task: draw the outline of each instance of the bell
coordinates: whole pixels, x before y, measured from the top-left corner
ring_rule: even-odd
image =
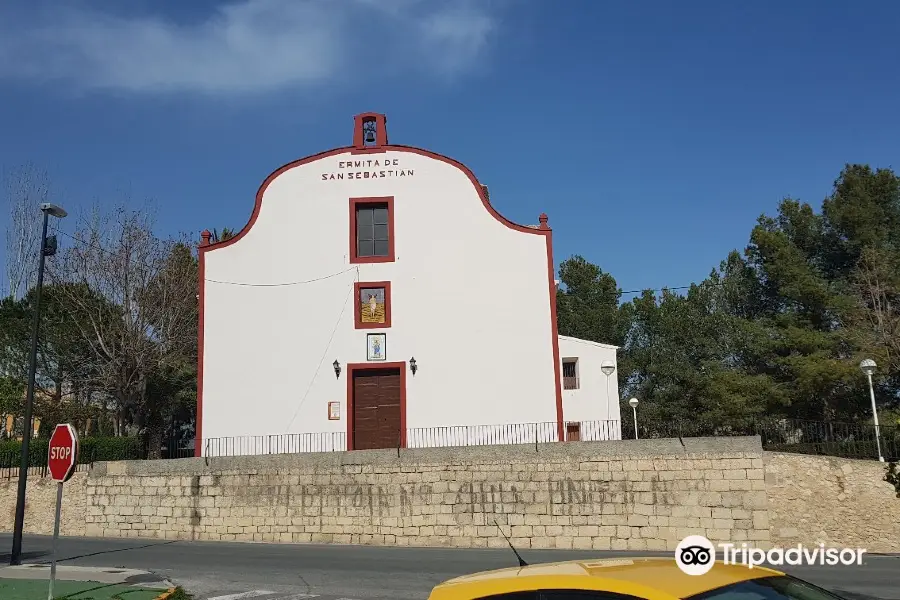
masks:
[[[375,143],[375,140],[376,141],[374,132],[370,131],[368,131],[367,130],[365,139],[366,143]]]

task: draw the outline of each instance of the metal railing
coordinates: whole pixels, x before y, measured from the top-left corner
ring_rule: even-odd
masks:
[[[280,434],[256,436],[241,436],[210,438],[203,441],[203,455],[208,457],[223,456],[237,456],[267,454],[288,454],[343,451],[347,450],[346,433],[342,432],[326,432],[318,433]]]
[[[757,428],[757,434],[761,436],[764,448],[768,450],[798,453],[868,459],[878,458],[878,445],[876,441],[876,427],[870,424],[792,420]],[[900,461],[900,427],[892,425],[886,426],[882,425],[878,429],[881,455],[888,461]]]
[[[772,419],[725,425],[698,420],[684,421],[673,420],[641,422],[639,417],[637,439],[752,436],[760,436],[764,450],[865,459],[878,459],[874,424],[824,422],[782,419]],[[541,422],[498,425],[465,425],[406,429],[406,448],[428,448],[496,445],[545,444],[560,442],[557,422]],[[210,438],[204,442],[204,455],[209,457],[263,454],[280,454],[345,451],[348,447],[346,433],[334,432]],[[636,438],[633,420],[568,422],[564,424],[564,440],[597,441],[630,440]],[[900,461],[900,426],[880,426],[881,453],[887,461]]]
[[[545,422],[543,423],[532,423],[493,425],[466,425],[408,429],[406,434],[407,448],[420,448],[526,444],[558,442],[557,422]]]
[[[176,439],[165,439],[156,453],[151,452],[146,442],[138,438],[121,437],[115,438],[88,438],[83,438],[75,472],[88,471],[94,462],[103,461],[136,460],[179,458],[193,457],[195,453],[192,445]],[[47,439],[36,438],[30,441],[28,477],[47,477]],[[21,450],[17,448],[0,450],[0,480],[10,480],[18,477],[21,460]]]
[[[9,481],[18,478],[21,467],[21,453],[18,451],[4,451],[0,453],[0,481]],[[42,478],[48,476],[47,456],[43,454],[33,454],[29,453],[28,477],[37,477]],[[91,465],[94,462],[89,455],[85,460],[80,460],[78,465],[76,465],[76,472],[81,472],[89,470]]]
[[[763,448],[772,451],[863,459],[878,459],[874,424],[768,419],[727,425],[696,420],[641,420],[639,415],[637,437],[643,439],[742,436],[760,436]],[[560,443],[557,422],[541,422],[497,425],[465,425],[406,429],[406,448],[426,448]],[[210,457],[329,452],[343,452],[348,448],[346,431],[333,432],[282,434],[209,438],[203,441],[203,456]],[[146,445],[139,442],[110,444],[100,440],[95,445],[86,440],[78,464],[78,471],[88,470],[94,461],[185,458],[194,456],[194,449],[182,441],[165,443],[159,453],[150,453]],[[564,422],[564,440],[594,441],[627,440],[636,438],[633,419],[614,420]],[[881,455],[888,461],[900,461],[900,426],[882,425],[880,429]],[[29,476],[47,477],[46,440],[36,440],[30,454]],[[0,450],[0,480],[11,480],[18,476],[21,455],[18,450]],[[398,431],[398,449],[402,437]]]
[[[764,450],[863,459],[877,459],[876,427],[872,424],[864,423],[829,422],[789,419],[764,419],[731,424],[716,423],[700,420],[677,420],[661,422],[644,422],[638,417],[637,438],[642,439],[700,437],[760,436]],[[886,461],[900,460],[900,427],[881,425],[880,430],[881,452]],[[632,440],[635,436],[634,421],[625,419],[623,423],[622,438]]]
[[[406,448],[425,448],[503,445],[540,444],[559,442],[557,422],[540,422],[496,425],[468,425],[410,428],[405,430]],[[203,454],[208,457],[237,456],[264,454],[289,454],[293,453],[346,451],[348,447],[346,432],[282,434],[256,436],[239,436],[210,438],[204,441]],[[618,421],[580,421],[579,440],[592,441],[621,439],[621,430]],[[402,437],[398,431],[396,447],[400,447]]]

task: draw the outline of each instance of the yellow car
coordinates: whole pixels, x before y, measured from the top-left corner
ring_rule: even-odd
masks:
[[[428,600],[742,600],[845,600],[839,596],[804,581],[772,569],[716,562],[709,572],[702,575],[689,575],[682,572],[673,558],[625,558],[538,564],[484,572],[452,579],[434,587]]]

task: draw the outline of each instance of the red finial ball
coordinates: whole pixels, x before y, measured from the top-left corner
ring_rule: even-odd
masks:
[[[549,229],[548,222],[548,217],[546,213],[542,213],[539,217],[540,227],[542,229]]]
[[[208,230],[204,230],[201,234],[202,242],[201,246],[205,246],[210,244],[210,242],[212,235],[210,231]]]

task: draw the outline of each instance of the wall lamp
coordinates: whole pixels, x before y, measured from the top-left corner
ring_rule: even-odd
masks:
[[[333,364],[333,368],[337,379],[338,378],[340,377],[341,370],[341,366],[339,362],[340,361],[335,360]]]
[[[412,357],[409,362],[410,369],[413,375],[415,375],[417,371],[417,367],[416,358]]]

